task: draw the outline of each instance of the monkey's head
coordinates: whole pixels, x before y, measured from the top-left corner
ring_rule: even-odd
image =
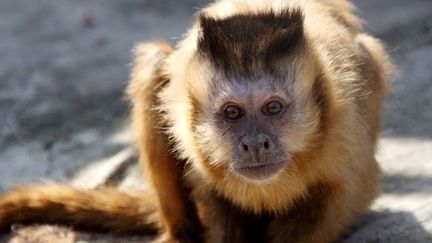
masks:
[[[194,168],[219,183],[236,181],[244,185],[266,186],[288,178],[299,179],[294,177],[300,169],[296,161],[300,154],[315,148],[317,138],[322,135],[322,123],[324,100],[319,80],[318,61],[308,42],[303,26],[303,17],[300,11],[293,10],[277,13],[271,12],[243,15],[236,15],[225,18],[211,17],[203,13],[195,31],[191,33],[167,62],[171,82],[166,91],[161,94],[173,136],[180,151],[184,157],[190,159]]]

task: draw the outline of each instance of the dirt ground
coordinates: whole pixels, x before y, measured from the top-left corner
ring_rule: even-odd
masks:
[[[129,146],[127,127],[128,104],[123,97],[123,90],[127,82],[132,48],[136,42],[163,39],[175,43],[191,23],[198,8],[205,5],[207,1],[191,0],[178,1],[172,0],[159,1],[155,0],[41,0],[37,1],[19,0],[0,0],[0,191],[9,189],[14,184],[40,182],[44,180],[65,180],[75,174],[91,162],[110,156]],[[353,234],[363,234],[379,229],[381,234],[388,234],[392,242],[427,242],[432,231],[432,20],[432,0],[356,0],[360,15],[367,19],[366,30],[384,40],[401,74],[392,81],[392,90],[387,100],[378,155],[384,174],[381,197],[374,203],[373,212],[363,221],[370,223]],[[401,236],[394,241],[394,231],[381,230],[392,226]],[[379,242],[371,240],[354,242]]]

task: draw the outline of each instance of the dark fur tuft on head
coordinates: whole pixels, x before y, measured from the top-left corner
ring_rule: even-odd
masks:
[[[271,11],[262,13],[242,15],[236,15],[223,19],[218,19],[201,14],[200,19],[200,35],[198,46],[199,51],[211,60],[218,67],[224,70],[250,73],[260,67],[264,66],[279,58],[287,55],[298,47],[304,41],[303,18],[301,11],[297,10],[285,10],[279,13]]]

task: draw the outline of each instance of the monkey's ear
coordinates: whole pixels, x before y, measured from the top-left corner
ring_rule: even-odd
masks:
[[[172,53],[173,49],[170,44],[162,41],[154,41],[156,42],[141,43],[135,46],[134,51],[134,56],[133,65],[130,82],[126,90],[127,97],[131,100],[142,98],[143,94],[157,92],[154,89],[161,87],[168,82],[168,78],[163,70],[163,66],[167,57]]]

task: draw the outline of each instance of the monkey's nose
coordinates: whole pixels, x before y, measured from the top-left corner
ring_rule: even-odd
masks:
[[[253,155],[257,153],[259,155],[271,149],[272,145],[272,143],[270,139],[267,135],[263,134],[260,134],[256,135],[250,135],[246,136],[241,140],[240,145],[241,146],[240,151]]]

